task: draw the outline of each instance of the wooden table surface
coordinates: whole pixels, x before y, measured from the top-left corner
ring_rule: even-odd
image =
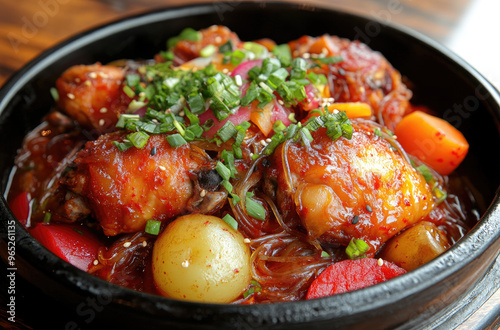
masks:
[[[500,88],[500,66],[498,62],[500,51],[498,36],[500,29],[500,20],[497,16],[500,11],[500,1],[492,0],[317,0],[306,2],[293,1],[305,4],[315,4],[340,9],[370,17],[386,22],[398,23],[415,29],[446,45],[471,64],[498,88]],[[0,0],[0,87],[16,71],[41,52],[77,33],[120,18],[161,7],[187,4],[194,1],[168,0],[42,0],[36,1]],[[484,306],[460,328],[465,329],[474,329],[475,320],[492,308],[500,304],[500,290]],[[216,6],[228,6],[236,3],[224,0],[199,0],[195,2],[212,3]]]

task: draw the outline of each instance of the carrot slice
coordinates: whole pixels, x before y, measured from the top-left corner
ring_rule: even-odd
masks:
[[[332,113],[336,110],[341,111],[345,111],[348,118],[367,118],[371,117],[373,112],[371,107],[369,104],[362,102],[349,102],[347,103],[333,103],[327,108],[330,113]],[[309,113],[306,119],[308,119],[312,116],[319,116],[320,114],[317,110]],[[321,113],[325,114],[324,113],[324,109],[320,109]]]
[[[395,129],[395,133],[399,142],[405,150],[430,166],[442,175],[447,175],[453,171],[464,159],[469,149],[469,145],[463,134],[450,124],[444,120],[425,113],[420,111],[416,111],[406,116],[405,116]]]

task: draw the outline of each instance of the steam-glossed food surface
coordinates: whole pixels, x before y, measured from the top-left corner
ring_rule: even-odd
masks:
[[[109,63],[87,63],[67,68],[51,89],[56,105],[25,138],[17,157],[8,202],[17,218],[37,240],[62,259],[87,272],[118,285],[171,298],[198,302],[250,304],[313,299],[363,288],[409,272],[442,254],[467,233],[477,220],[474,201],[455,169],[466,156],[469,145],[461,133],[447,122],[434,116],[432,108],[412,103],[412,93],[399,72],[380,53],[359,42],[328,35],[315,37],[305,36],[281,45],[269,39],[241,41],[236,33],[223,26],[214,26],[198,31],[189,28],[168,40],[166,49],[146,60],[126,59]]]

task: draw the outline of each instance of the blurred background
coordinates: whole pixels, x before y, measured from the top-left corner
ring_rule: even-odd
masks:
[[[397,24],[412,28],[430,37],[448,47],[473,66],[500,90],[500,66],[498,62],[500,51],[500,42],[498,42],[500,1],[496,0],[321,0],[305,1],[289,0],[306,7],[315,5],[342,10],[361,15],[390,24]],[[208,3],[225,10],[230,14],[230,9],[242,1],[216,0],[199,0],[193,1],[169,0],[0,0],[0,87],[4,84],[11,75],[42,52],[62,41],[78,33],[118,19],[156,9],[193,3]],[[483,307],[459,329],[475,329],[476,320],[500,303],[500,292],[497,292]]]
[[[454,51],[471,64],[499,88],[500,84],[500,66],[497,59],[500,52],[500,45],[497,41],[497,34],[500,30],[500,20],[498,16],[500,9],[500,2],[496,0],[321,0],[305,1],[289,0],[305,6],[317,5],[339,9],[369,17],[384,22],[401,24],[419,31],[440,42]],[[221,8],[229,8],[242,1],[216,0],[198,0],[194,1],[172,0],[34,0],[22,1],[0,0],[1,5],[0,16],[0,86],[18,69],[43,51],[75,34],[111,21],[157,8],[181,5],[198,2],[210,3]]]

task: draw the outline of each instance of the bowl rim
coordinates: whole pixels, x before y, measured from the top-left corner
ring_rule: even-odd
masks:
[[[367,297],[397,296],[397,301],[407,298],[432,286],[443,281],[476,259],[496,242],[500,242],[500,227],[494,228],[491,223],[500,218],[500,195],[498,191],[479,222],[462,240],[436,259],[411,272],[411,278],[406,274],[373,286],[335,296],[305,301],[282,302],[265,305],[270,313],[279,308],[292,307],[296,310],[309,310],[317,307],[320,312],[315,318],[328,318],[330,314],[322,314],[321,310],[331,308],[340,298],[354,302]],[[65,286],[93,294],[101,294],[103,289],[118,300],[149,301],[149,306],[155,305],[158,309],[183,308],[194,310],[200,308],[229,312],[247,311],[263,305],[238,305],[199,303],[177,300],[136,291],[113,284],[82,271],[60,259],[31,237],[27,230],[16,219],[16,232],[17,252],[24,258],[30,261],[38,261],[38,270],[41,264],[43,273],[57,277]],[[3,116],[5,108],[22,87],[47,66],[60,58],[100,39],[107,37],[124,30],[136,28],[142,25],[187,16],[214,12],[213,5],[204,3],[160,8],[116,20],[77,34],[43,52],[10,77],[0,90],[0,115]],[[428,48],[445,58],[455,67],[468,75],[472,82],[485,88],[490,96],[488,102],[497,108],[492,114],[498,122],[500,117],[500,94],[496,88],[473,67],[440,43],[410,28],[394,23],[381,22],[368,17],[331,8],[327,8],[314,5],[318,10],[330,12],[334,15],[345,15],[379,23],[383,29],[387,29],[410,38],[421,46]],[[353,314],[362,313],[384,305],[383,301],[374,300],[358,307]],[[280,7],[284,9],[300,8],[300,4],[283,2],[264,2],[266,6]],[[6,191],[0,202],[2,214],[9,214],[9,219],[15,219],[6,202]],[[341,307],[337,306],[337,315],[353,315],[352,306]],[[255,8],[263,2],[242,2],[239,6],[239,10],[249,7]],[[3,240],[7,231],[5,218],[1,227]],[[146,309],[141,308],[141,312],[152,313]],[[489,233],[489,239],[483,239]],[[34,256],[35,249],[38,253]]]

